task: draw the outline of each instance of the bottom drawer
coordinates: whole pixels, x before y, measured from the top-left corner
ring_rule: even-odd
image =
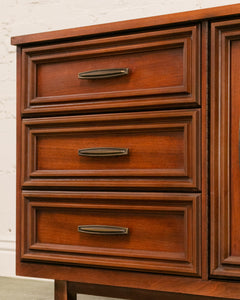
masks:
[[[25,261],[30,260],[69,264],[100,266],[110,268],[119,268],[167,273],[199,275],[200,256],[199,249],[199,208],[200,196],[196,194],[135,193],[73,192],[62,193],[52,192],[23,192],[22,209],[23,215],[21,245],[21,258]]]

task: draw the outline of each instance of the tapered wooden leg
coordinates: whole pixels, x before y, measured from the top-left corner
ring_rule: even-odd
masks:
[[[68,298],[67,285],[67,281],[65,281],[55,280],[55,292],[54,296],[55,295],[54,299],[57,300],[69,300]]]
[[[73,286],[72,286],[71,282],[68,282],[68,286],[67,287],[68,291],[67,295],[68,293],[68,300],[77,300],[77,294],[79,293],[78,289]]]

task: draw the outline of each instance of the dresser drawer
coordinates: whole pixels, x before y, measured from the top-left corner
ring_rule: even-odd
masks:
[[[195,275],[199,274],[199,214],[200,196],[195,194],[133,193],[106,193],[102,192],[76,193],[24,192],[22,201],[25,222],[22,226],[22,260],[47,261],[57,263],[65,263],[140,270],[175,273],[185,273]]]
[[[56,111],[96,110],[101,109],[107,110],[111,109],[162,105],[166,106],[173,105],[199,104],[199,85],[200,59],[198,51],[199,30],[198,26],[181,28],[118,36],[107,38],[102,38],[62,44],[23,49],[23,58],[22,97],[24,102],[23,112],[36,113]],[[98,71],[95,73],[81,74],[91,71]]]
[[[195,190],[200,188],[199,175],[200,161],[199,138],[200,134],[198,110],[183,110],[179,111],[150,112],[97,115],[52,118],[30,119],[23,121],[23,172],[22,176],[23,186],[41,186],[45,187],[58,186],[100,187],[109,188],[113,187],[152,188],[190,188]]]

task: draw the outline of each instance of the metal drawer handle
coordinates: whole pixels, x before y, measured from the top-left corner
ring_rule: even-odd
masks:
[[[99,147],[97,148],[93,148],[79,149],[78,152],[79,156],[87,156],[98,157],[115,156],[119,156],[128,155],[129,151],[128,152],[128,148],[121,148],[103,147]]]
[[[79,79],[100,79],[116,77],[127,75],[129,73],[129,69],[127,68],[120,68],[118,69],[109,69],[95,70],[83,72],[79,73],[78,76]]]
[[[78,232],[91,234],[106,235],[127,235],[128,233],[128,228],[115,226],[101,225],[82,225],[78,226]]]

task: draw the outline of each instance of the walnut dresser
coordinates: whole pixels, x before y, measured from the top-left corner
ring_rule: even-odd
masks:
[[[16,37],[12,37],[12,44],[17,46],[17,275],[55,279],[55,300],[74,300],[77,293],[81,293],[114,297],[125,299],[197,299],[240,299],[240,100],[240,4],[223,7],[107,24]]]

